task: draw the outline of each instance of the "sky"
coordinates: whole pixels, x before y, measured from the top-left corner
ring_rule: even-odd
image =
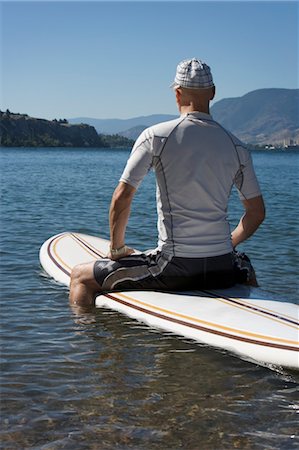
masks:
[[[45,119],[82,117],[105,118],[129,118],[153,114],[177,114],[174,92],[169,87],[174,78],[177,65],[181,60],[196,57],[206,62],[211,68],[216,86],[216,101],[225,98],[242,96],[253,90],[264,88],[298,88],[298,2],[292,1],[205,1],[117,1],[0,1],[1,49],[0,84],[0,110],[24,113]]]

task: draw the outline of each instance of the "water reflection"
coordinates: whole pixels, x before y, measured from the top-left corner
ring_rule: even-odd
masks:
[[[101,410],[101,424],[96,426],[96,434],[111,445],[125,445],[148,449],[146,442],[150,442],[150,448],[161,448],[161,442],[168,446],[162,448],[199,448],[196,443],[205,440],[204,448],[255,448],[255,439],[259,434],[259,442],[272,442],[272,448],[293,448],[296,406],[293,400],[293,393],[297,382],[291,375],[280,375],[249,363],[247,364],[221,351],[214,350],[168,333],[162,333],[144,326],[119,314],[105,310],[94,310],[92,323],[98,322],[98,327],[90,329],[91,313],[81,316],[82,333],[87,334],[99,344],[93,375],[99,380],[101,395],[95,399],[97,407],[95,412]],[[290,421],[286,424],[283,420],[283,411],[288,412]],[[278,430],[280,437],[280,447],[275,447]],[[205,431],[209,429],[209,437]],[[272,428],[272,432],[266,431]]]
[[[294,436],[296,424],[296,405],[294,401],[296,374],[279,374],[243,361],[224,352],[180,338],[169,333],[162,333],[108,309],[94,309],[90,311],[70,311],[67,307],[67,293],[57,286],[56,294],[51,299],[52,318],[42,321],[37,310],[35,317],[35,331],[27,336],[27,345],[31,339],[27,353],[11,352],[2,391],[2,411],[4,419],[1,438],[5,446],[15,448],[93,448],[184,449],[278,448],[295,449],[298,442]]]

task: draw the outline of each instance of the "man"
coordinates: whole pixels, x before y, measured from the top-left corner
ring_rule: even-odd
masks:
[[[180,62],[173,85],[180,118],[147,128],[137,139],[119,183],[113,195],[110,208],[110,224],[111,246],[108,258],[75,267],[71,278],[70,303],[81,305],[93,305],[96,294],[113,290],[180,290],[229,287],[238,282],[250,282],[250,261],[238,257],[232,250],[254,233],[264,219],[265,213],[264,203],[254,171],[250,155],[242,143],[211,118],[208,105],[216,93],[210,69],[204,62],[194,58]],[[155,171],[157,184],[158,232],[159,237],[157,250],[138,255],[125,244],[125,233],[133,197],[141,181],[151,168]],[[231,234],[227,218],[227,207],[232,185],[237,187],[245,212],[235,230]]]

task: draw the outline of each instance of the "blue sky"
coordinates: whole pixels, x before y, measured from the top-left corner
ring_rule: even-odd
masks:
[[[216,102],[222,98],[241,96],[254,89],[274,87],[298,88],[298,2],[191,1],[118,2],[84,1],[50,2],[39,1],[15,1],[1,2],[1,87],[0,108],[49,119],[78,117],[111,118],[127,118],[158,113],[177,114],[173,91],[168,87],[173,80],[177,63],[181,60],[195,56],[205,61],[211,66],[217,90]]]

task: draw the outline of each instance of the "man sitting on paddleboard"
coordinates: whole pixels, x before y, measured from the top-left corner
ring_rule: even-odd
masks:
[[[213,120],[209,112],[209,104],[215,94],[215,88],[209,66],[196,58],[180,62],[173,86],[180,115],[177,119],[155,125],[143,131],[135,143],[123,173],[113,195],[110,208],[110,225],[111,247],[106,259],[77,266],[72,270],[70,293],[70,302],[79,305],[92,305],[100,292],[128,290],[182,290],[230,287],[239,282],[249,282],[253,270],[248,259],[237,254],[232,250],[255,232],[266,216],[264,204],[249,152],[239,140]],[[134,195],[142,180],[151,168],[155,171],[157,185],[158,243],[156,250],[135,255],[133,250],[125,245],[125,234]],[[227,216],[228,201],[233,184],[238,190],[245,212],[236,228],[231,234]]]

